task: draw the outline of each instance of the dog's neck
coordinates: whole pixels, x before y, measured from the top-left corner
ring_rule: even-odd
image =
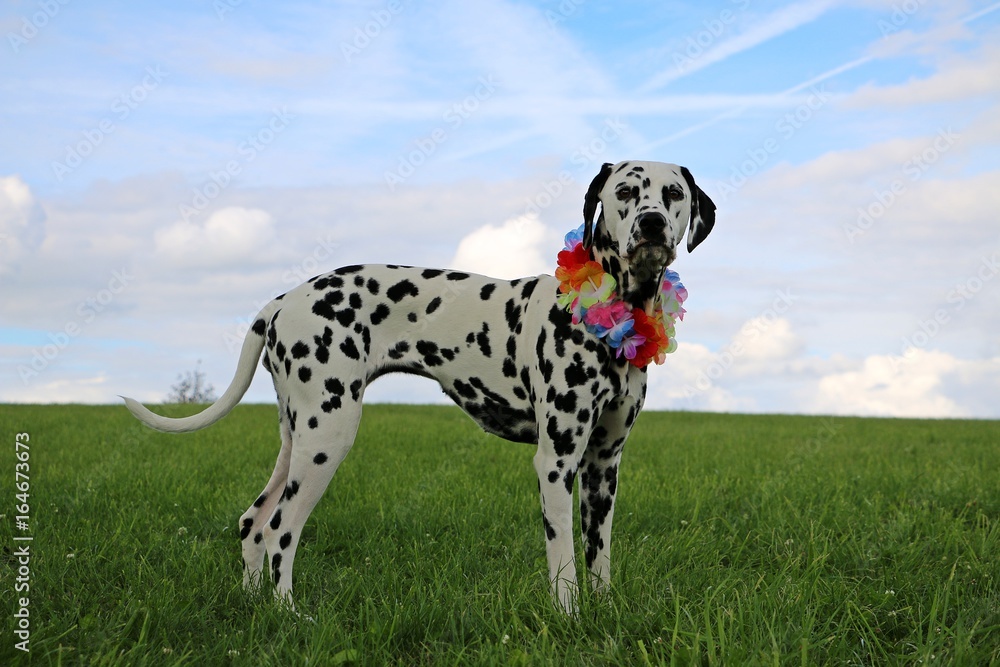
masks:
[[[652,314],[660,293],[661,280],[669,260],[662,248],[641,246],[631,261],[624,260],[619,253],[619,249],[607,231],[602,213],[597,222],[591,254],[594,260],[602,266],[603,270],[615,279],[620,298],[633,308],[641,308],[648,314]]]

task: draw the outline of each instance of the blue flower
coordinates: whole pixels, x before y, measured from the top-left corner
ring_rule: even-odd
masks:
[[[569,232],[565,237],[565,248],[568,250],[573,250],[577,245],[582,244],[584,233],[584,223],[577,229]]]

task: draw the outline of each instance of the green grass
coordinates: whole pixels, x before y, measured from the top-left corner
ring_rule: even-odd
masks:
[[[977,665],[1000,664],[1000,423],[983,421],[935,421],[652,413],[643,414],[625,451],[614,532],[612,592],[603,598],[584,597],[578,618],[564,618],[549,602],[532,448],[485,436],[455,407],[368,406],[357,443],[306,527],[295,565],[296,605],[316,621],[299,620],[261,596],[242,593],[237,521],[269,476],[278,449],[276,412],[272,406],[240,406],[224,422],[196,434],[169,436],[143,429],[120,407],[0,406],[2,493],[0,547],[3,556],[1,665],[27,663],[13,647],[13,593],[14,433],[31,434],[31,659],[35,664],[134,665],[332,665],[341,664],[684,665]]]

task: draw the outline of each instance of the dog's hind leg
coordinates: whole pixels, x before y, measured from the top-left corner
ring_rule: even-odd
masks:
[[[339,466],[353,445],[361,415],[360,395],[356,402],[345,396],[344,401],[325,402],[319,415],[306,418],[299,415],[292,427],[292,447],[286,483],[275,508],[263,530],[263,540],[270,558],[270,568],[277,598],[291,604],[293,562],[303,526],[329,484]]]
[[[243,575],[243,587],[248,590],[259,586],[262,580],[261,574],[265,556],[265,545],[263,539],[263,531],[265,524],[271,516],[279,500],[286,483],[292,447],[292,436],[288,421],[283,413],[280,426],[281,446],[273,472],[265,487],[257,499],[240,518],[240,531],[242,547]]]

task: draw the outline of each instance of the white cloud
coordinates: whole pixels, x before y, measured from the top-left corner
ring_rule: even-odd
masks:
[[[804,342],[794,331],[788,319],[771,315],[760,315],[750,319],[737,329],[727,344],[714,352],[704,345],[685,341],[684,322],[678,325],[679,343],[677,351],[668,356],[664,366],[650,370],[649,406],[656,408],[678,407],[714,411],[748,411],[777,410],[760,399],[755,384],[772,382],[777,378],[792,378],[797,375],[810,375],[814,371],[809,366],[818,362],[803,358]]]
[[[63,378],[52,380],[43,384],[19,385],[16,390],[7,391],[0,394],[0,401],[19,403],[105,403],[109,401],[109,397],[115,394],[114,388],[108,386],[107,378],[104,374],[94,377],[81,377]]]
[[[465,236],[460,243],[449,267],[504,279],[511,279],[545,273],[551,274],[555,270],[556,255],[560,247],[555,234],[546,228],[535,216],[521,216],[506,221],[500,226],[486,225]]]
[[[668,357],[665,366],[650,369],[647,407],[653,409],[687,409],[721,411],[771,412],[929,418],[1000,416],[994,398],[1000,391],[1000,356],[989,359],[962,359],[938,350],[914,348],[899,356],[875,355],[852,359],[842,356],[826,358],[807,352],[785,318],[768,323],[763,336],[747,334],[764,323],[756,319],[748,321],[727,345],[714,352],[699,344],[681,342],[677,351]]]
[[[966,417],[975,414],[965,402],[969,394],[987,391],[994,396],[1000,387],[1000,358],[973,361],[960,359],[936,350],[912,349],[904,356],[873,355],[865,358],[857,369],[825,376],[818,382],[816,399],[812,406],[813,411],[870,416],[915,417]]]
[[[156,254],[168,261],[187,267],[218,267],[243,262],[258,264],[260,256],[267,256],[270,251],[269,245],[275,236],[274,221],[270,214],[263,210],[238,207],[226,207],[215,212],[203,223],[180,220],[168,227],[158,230],[154,236]]]
[[[33,195],[29,186],[17,175],[0,177],[0,275],[16,271],[19,262],[28,253],[35,251],[41,244],[45,237],[45,214]]]
[[[904,83],[882,86],[867,83],[843,101],[847,107],[867,108],[879,107],[902,109],[919,105],[965,101],[975,97],[997,95],[1000,91],[1000,48],[995,45],[987,45],[969,57],[948,57],[940,63],[935,73],[925,78],[913,78]]]

